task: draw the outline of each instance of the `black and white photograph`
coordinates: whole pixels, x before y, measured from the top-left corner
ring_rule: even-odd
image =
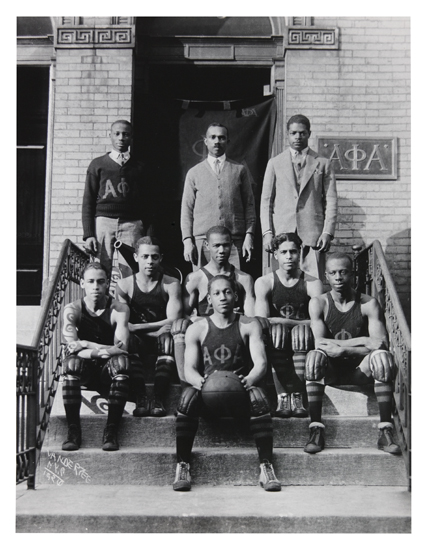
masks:
[[[413,457],[412,453],[411,288],[411,16],[384,9],[371,15],[336,15],[345,11],[288,3],[261,6],[259,12],[286,13],[309,11],[320,15],[246,15],[244,4],[189,10],[167,4],[146,9],[133,3],[124,8],[140,16],[9,16],[16,31],[16,167],[16,306],[16,485],[14,534],[276,534],[274,544],[295,544],[307,539],[284,539],[278,535],[412,534]],[[78,11],[80,6],[58,4],[50,11]],[[212,12],[230,10],[236,16],[215,16]],[[392,547],[410,543],[390,537]],[[123,6],[106,4],[104,13]]]

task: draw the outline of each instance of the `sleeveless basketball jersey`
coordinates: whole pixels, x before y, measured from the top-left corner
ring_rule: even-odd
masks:
[[[135,324],[158,321],[166,319],[166,311],[167,301],[164,296],[162,290],[162,286],[163,274],[160,274],[160,277],[157,283],[153,289],[147,293],[142,291],[138,286],[135,274],[133,276],[133,291],[131,299],[127,298],[129,309],[130,307],[130,322]]]
[[[361,294],[358,292],[355,297],[355,302],[351,309],[345,312],[338,311],[330,291],[327,295],[328,303],[328,311],[326,316],[325,323],[333,339],[345,340],[362,336],[368,336],[368,331],[367,322],[361,312]]]
[[[220,328],[215,325],[210,317],[207,317],[208,325],[208,331],[202,345],[202,349],[204,369],[204,374],[210,374],[216,370],[233,371],[238,371],[238,374],[248,374],[248,367],[249,361],[247,347],[241,336],[239,328],[239,316],[236,315],[234,322],[229,326],[225,328]]]
[[[308,306],[310,299],[307,293],[306,286],[303,271],[297,283],[291,287],[286,287],[280,280],[275,270],[273,274],[274,280],[273,288],[271,298],[270,317],[280,317],[298,320],[304,320],[309,318]]]
[[[244,307],[245,291],[243,286],[236,280],[235,268],[232,264],[230,273],[226,275],[235,282],[237,288],[238,300],[235,306],[234,310],[240,313],[244,314]],[[197,310],[199,316],[208,316],[212,314],[213,310],[212,305],[208,301],[207,294],[203,299],[198,302]],[[205,275],[209,281],[215,276],[212,274],[203,267],[200,268]]]
[[[114,338],[115,328],[111,326],[110,316],[111,310],[112,297],[110,295],[107,300],[106,306],[102,314],[98,316],[90,313],[87,308],[84,299],[81,299],[81,319],[77,328],[79,340],[88,340],[96,343],[108,345],[114,345]]]

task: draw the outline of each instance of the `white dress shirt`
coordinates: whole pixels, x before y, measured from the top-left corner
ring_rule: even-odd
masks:
[[[220,173],[224,165],[224,163],[226,159],[226,155],[224,154],[220,157],[215,157],[211,155],[207,155],[207,160],[213,170],[213,171],[217,173],[216,170],[215,165],[216,161],[219,161],[219,171]]]
[[[130,156],[130,155],[129,151],[122,153],[113,149],[109,154],[110,158],[117,163],[122,166],[122,154],[124,160],[123,164],[127,162],[129,160]]]

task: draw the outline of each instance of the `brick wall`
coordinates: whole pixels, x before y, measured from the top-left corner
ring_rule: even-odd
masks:
[[[410,18],[396,17],[373,18],[369,17],[315,17],[314,24],[321,27],[340,27],[340,49],[336,51],[291,50],[286,53],[286,83],[285,98],[286,118],[301,112],[310,118],[312,126],[311,146],[315,148],[317,135],[374,137],[381,136],[398,138],[398,180],[373,180],[338,180],[339,208],[339,222],[333,249],[348,252],[354,244],[369,245],[375,238],[380,241],[386,253],[386,257],[408,318],[410,309]]]
[[[334,248],[349,252],[354,244],[368,245],[375,239],[380,239],[405,310],[409,312],[410,300],[410,18],[336,17],[315,17],[315,26],[340,28],[340,49],[336,51],[289,50],[286,55],[285,118],[299,112],[306,114],[313,124],[310,146],[315,147],[317,135],[389,136],[398,138],[398,179],[393,181],[338,180],[339,219]],[[91,159],[109,150],[110,142],[108,135],[110,123],[119,118],[130,119],[132,94],[132,49],[57,49],[53,143],[53,166],[51,211],[50,264],[52,272],[63,240],[67,237],[82,244],[81,207],[86,169]]]
[[[78,244],[82,244],[81,207],[87,166],[92,159],[112,149],[108,135],[111,123],[118,119],[131,120],[132,81],[132,49],[57,49],[53,142],[52,193],[51,209],[50,264],[51,274],[63,242],[67,237]]]

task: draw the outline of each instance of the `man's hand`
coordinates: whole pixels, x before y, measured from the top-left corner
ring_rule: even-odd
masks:
[[[85,240],[85,247],[90,253],[95,254],[97,253],[97,239],[94,237],[90,237]]]
[[[251,372],[250,374],[244,377],[243,375],[239,375],[241,382],[246,391],[250,391],[249,390],[253,385],[254,387],[255,378],[251,376]]]
[[[68,344],[67,345],[65,349],[66,355],[73,354],[75,354],[82,350],[87,348],[87,341],[83,340],[84,341],[77,340],[73,341]]]
[[[186,238],[183,243],[184,247],[184,251],[183,255],[186,262],[187,261],[193,263],[195,266],[197,263],[197,250],[191,238]]]
[[[329,357],[333,358],[337,358],[342,356],[343,354],[343,348],[339,345],[335,343],[331,340],[326,340],[318,343],[317,344],[317,348],[325,352]]]
[[[246,262],[250,262],[252,254],[253,247],[254,249],[253,242],[253,235],[247,232],[243,243],[242,252],[244,259],[247,254]]]
[[[159,328],[157,331],[150,333],[150,336],[157,337],[158,337],[164,333],[166,333],[170,331],[172,325],[168,324]]]
[[[106,348],[99,350],[98,353],[100,357],[105,358],[117,355],[128,355],[128,352],[122,349],[121,348],[121,342],[120,344]]]
[[[319,252],[327,252],[329,251],[332,238],[331,237],[328,233],[323,233],[320,237],[317,242],[317,248]]]
[[[273,238],[273,234],[269,232],[263,236],[263,247],[266,252],[273,252],[272,244]]]
[[[197,389],[197,390],[201,390],[203,386],[203,385],[208,377],[208,375],[204,375],[203,377],[201,376],[197,382],[195,379],[195,384],[194,382],[193,387]]]

